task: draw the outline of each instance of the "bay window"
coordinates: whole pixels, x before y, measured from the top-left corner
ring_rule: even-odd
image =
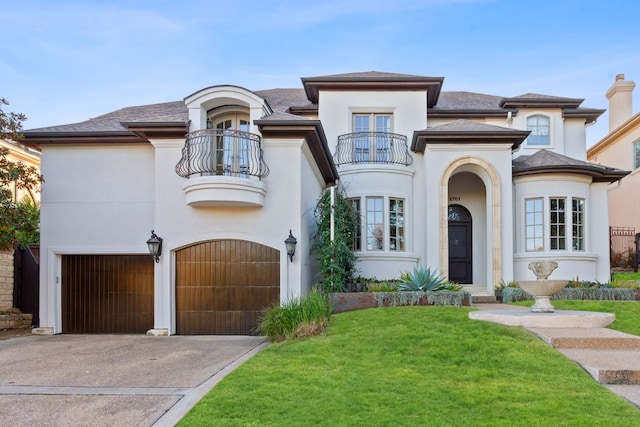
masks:
[[[525,251],[530,252],[550,250],[555,251],[585,251],[585,198],[548,197],[525,198],[524,205],[524,239]],[[546,241],[544,229],[548,231],[549,237]],[[571,247],[567,247],[567,241],[571,237]],[[571,206],[570,216],[567,210]],[[570,229],[572,236],[568,235]]]
[[[351,198],[350,200],[360,220],[354,233],[354,240],[352,246],[353,251],[406,251],[406,204],[404,199],[398,198],[378,196],[369,196],[361,198]]]

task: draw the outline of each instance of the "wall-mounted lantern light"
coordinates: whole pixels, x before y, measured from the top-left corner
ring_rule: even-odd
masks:
[[[162,238],[158,237],[152,229],[151,233],[151,237],[146,241],[150,255],[154,258],[155,262],[157,263],[159,262],[159,258],[161,254],[162,248]]]
[[[295,253],[296,243],[297,245],[297,239],[292,235],[292,231],[290,230],[289,236],[287,238],[284,242],[286,246],[287,254],[291,262],[293,259],[293,257]]]

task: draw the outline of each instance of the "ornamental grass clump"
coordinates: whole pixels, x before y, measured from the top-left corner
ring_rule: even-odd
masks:
[[[318,290],[314,290],[306,296],[301,298],[293,298],[281,305],[277,305],[267,309],[258,321],[257,331],[264,335],[273,341],[280,341],[292,338],[301,338],[316,335],[323,333],[325,329],[331,314],[331,308],[327,296]]]

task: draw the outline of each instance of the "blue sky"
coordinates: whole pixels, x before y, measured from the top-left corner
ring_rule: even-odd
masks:
[[[12,103],[4,110],[26,113],[25,129],[77,122],[127,106],[179,100],[201,88],[217,84],[234,84],[253,90],[301,86],[300,77],[371,70],[445,77],[443,90],[463,90],[502,96],[515,96],[530,92],[585,99],[584,107],[607,108],[605,93],[619,72],[640,84],[640,32],[637,27],[640,8],[635,0],[540,0],[532,3],[519,0],[373,0],[277,1],[159,0],[101,1],[1,0],[0,19],[3,43],[0,58],[0,95]],[[608,133],[607,113],[586,131],[589,146]],[[640,106],[640,87],[634,94],[634,113]]]

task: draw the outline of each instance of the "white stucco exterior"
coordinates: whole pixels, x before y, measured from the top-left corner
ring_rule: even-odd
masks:
[[[607,187],[616,177],[586,165],[585,126],[594,116],[593,109],[582,114],[577,100],[536,95],[505,99],[500,105],[487,105],[484,118],[475,93],[473,108],[467,105],[465,92],[448,95],[446,108],[437,109],[441,80],[376,72],[303,80],[306,89],[256,92],[230,85],[212,86],[188,96],[183,103],[161,104],[135,110],[120,112],[111,134],[75,130],[69,126],[27,133],[27,141],[42,147],[42,171],[46,179],[42,191],[41,284],[41,326],[63,333],[60,278],[61,260],[65,254],[147,254],[146,242],[152,229],[163,239],[162,255],[154,268],[153,329],[176,334],[176,251],[199,243],[224,239],[253,242],[279,251],[280,302],[306,294],[318,280],[317,263],[310,253],[315,228],[314,207],[320,195],[338,180],[347,197],[359,204],[362,221],[356,256],[360,276],[392,279],[420,264],[432,268],[477,292],[491,293],[498,282],[533,278],[526,265],[533,260],[554,259],[560,264],[553,278],[608,281],[609,269]],[[566,223],[567,250],[553,250],[549,241],[549,202],[551,198],[581,199],[585,215],[578,227],[585,245],[572,249],[571,221]],[[543,199],[544,244],[534,252],[526,251],[526,199]],[[458,245],[459,237],[449,238],[455,219],[449,208],[459,207],[469,214],[462,222],[463,242],[468,245],[465,271],[451,260],[452,244]],[[389,116],[389,129],[365,137],[354,132],[354,115]],[[547,145],[527,145],[527,117],[542,116],[549,120]],[[233,128],[238,124],[260,144],[250,155]],[[342,137],[351,135],[353,145],[345,160],[335,160]],[[290,262],[283,243],[290,230],[297,239],[296,255]],[[209,135],[206,149],[191,146],[193,132]],[[267,166],[258,173],[250,168],[255,156]],[[377,156],[391,149],[400,150],[401,157]],[[181,169],[175,166],[186,156],[192,156]],[[193,173],[193,167],[215,168]],[[495,102],[495,97],[487,97],[485,103]],[[545,154],[551,161],[538,159]]]

